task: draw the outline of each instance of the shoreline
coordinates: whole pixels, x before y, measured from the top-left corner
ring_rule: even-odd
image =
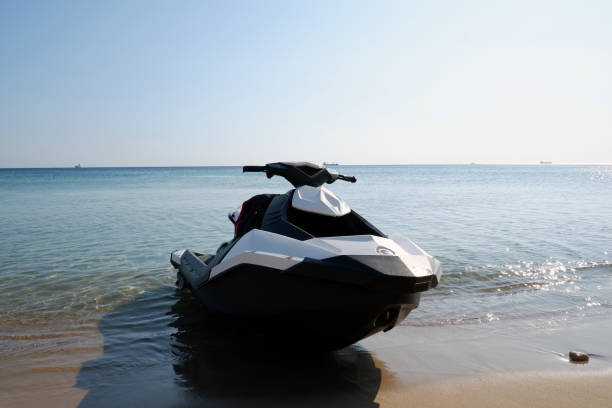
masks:
[[[409,400],[412,407],[449,407],[469,405],[473,408],[484,407],[608,407],[612,398],[612,362],[607,353],[612,324],[604,317],[551,328],[534,327],[518,331],[508,321],[456,326],[399,326],[389,332],[368,338],[357,345],[345,348],[320,359],[301,358],[299,349],[291,353],[298,358],[292,361],[258,352],[244,356],[235,356],[232,350],[189,356],[184,366],[174,360],[156,361],[146,366],[132,365],[126,354],[114,354],[106,349],[81,351],[66,346],[55,358],[52,367],[44,367],[46,360],[42,355],[35,361],[28,361],[28,355],[17,355],[1,358],[0,407],[26,407],[35,406],[62,407],[127,406],[133,404],[148,404],[154,406],[200,406],[204,404],[215,407],[252,406],[281,406],[404,407]],[[569,351],[569,343],[593,354],[589,364],[571,364],[560,350]],[[105,346],[109,343],[120,349],[126,332],[120,331],[99,338]],[[130,338],[126,353],[139,347]],[[132,369],[117,371],[113,366],[126,364]],[[160,320],[160,328],[169,322]]]

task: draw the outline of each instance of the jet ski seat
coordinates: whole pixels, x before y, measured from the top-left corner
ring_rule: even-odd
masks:
[[[252,229],[260,228],[266,211],[271,202],[279,194],[260,194],[252,197],[243,203],[241,209],[239,216],[235,224],[235,232],[234,241],[241,237]]]

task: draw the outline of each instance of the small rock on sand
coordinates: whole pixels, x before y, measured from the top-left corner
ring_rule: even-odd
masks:
[[[571,362],[576,362],[585,363],[589,361],[589,355],[586,353],[574,351],[570,351],[569,354],[569,358]]]

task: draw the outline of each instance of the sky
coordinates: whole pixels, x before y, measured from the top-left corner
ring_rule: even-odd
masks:
[[[182,166],[258,164],[287,160],[332,161],[346,164],[537,163],[542,160],[558,163],[612,163],[612,1],[606,1],[257,1],[60,1],[0,0],[0,167],[129,166]]]

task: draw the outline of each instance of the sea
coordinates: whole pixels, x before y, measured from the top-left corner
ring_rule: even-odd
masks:
[[[477,338],[480,345],[489,344],[488,338],[525,339],[517,342],[496,341],[517,348],[534,346],[542,362],[549,354],[560,361],[566,349],[547,348],[544,334],[569,333],[578,346],[591,344],[603,367],[612,365],[606,345],[591,338],[604,336],[597,328],[609,325],[612,308],[612,165],[481,165],[336,166],[335,170],[358,178],[355,184],[338,181],[328,187],[387,235],[404,235],[440,261],[444,272],[439,287],[424,293],[420,305],[400,326],[327,357],[310,358],[287,365],[286,358],[243,356],[235,347],[203,346],[200,340],[210,334],[199,319],[202,310],[195,300],[175,288],[175,272],[168,261],[171,251],[184,248],[210,253],[234,234],[227,214],[256,193],[284,193],[292,187],[284,179],[242,172],[240,167],[197,167],[0,169],[0,392],[0,406],[27,405],[35,395],[53,398],[85,407],[108,405],[111,394],[115,405],[146,403],[152,406],[199,405],[221,406],[229,400],[246,402],[284,394],[299,395],[310,381],[330,392],[345,390],[350,405],[372,406],[379,370],[402,372],[410,370],[399,363],[413,344],[448,346],[454,336]],[[365,377],[374,378],[372,387],[351,388]],[[462,369],[484,370],[487,364],[466,365]],[[582,343],[573,328],[590,335]],[[302,348],[293,355],[309,355]]]

